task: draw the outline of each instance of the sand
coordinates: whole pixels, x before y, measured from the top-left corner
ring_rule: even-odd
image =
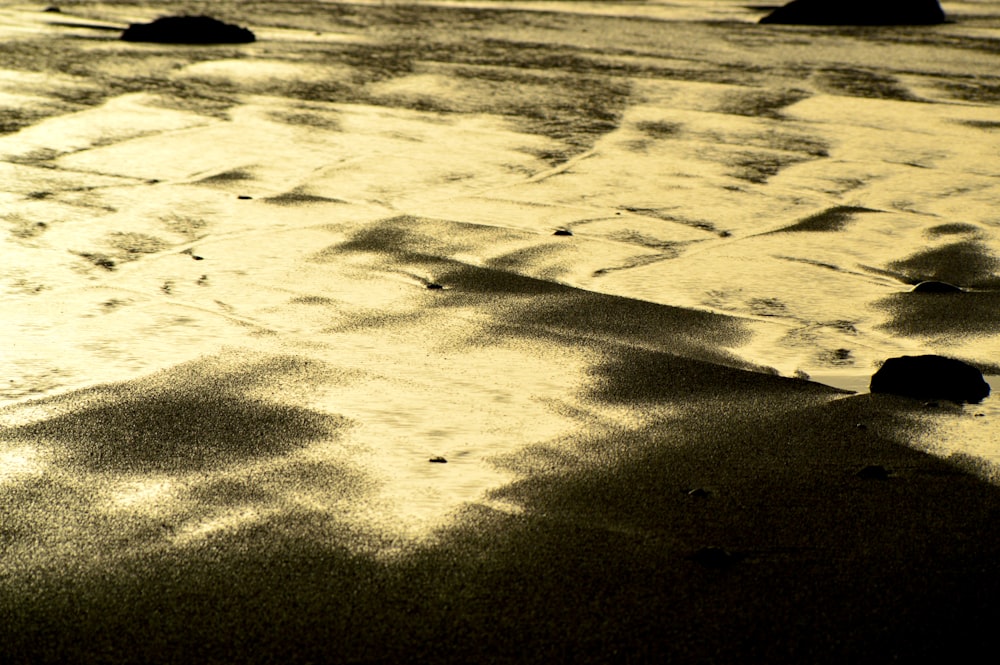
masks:
[[[528,662],[822,663],[953,660],[989,649],[998,612],[1000,400],[964,405],[867,394],[867,380],[885,358],[934,352],[972,362],[1000,386],[1000,272],[997,49],[1000,3],[944,3],[952,23],[920,28],[816,28],[756,25],[766,10],[732,1],[688,2],[168,3],[252,28],[258,41],[240,46],[170,46],[118,42],[121,27],[164,14],[167,3],[65,2],[59,14],[29,3],[0,8],[0,256],[0,661],[5,663]],[[913,284],[933,278],[962,286],[959,295],[910,294]]]

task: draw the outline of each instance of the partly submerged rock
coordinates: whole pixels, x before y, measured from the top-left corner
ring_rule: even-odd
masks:
[[[218,44],[249,43],[255,41],[255,34],[248,29],[226,23],[207,16],[172,16],[159,18],[150,23],[142,24],[132,24],[123,32],[121,39],[125,41],[182,44]]]
[[[943,399],[961,403],[979,403],[990,394],[990,387],[979,370],[960,360],[934,355],[890,357],[871,378],[870,389],[872,393],[885,393],[921,399]]]
[[[920,282],[911,289],[911,293],[949,294],[954,293],[965,293],[964,289],[946,282],[929,280]]]
[[[946,17],[937,0],[794,0],[763,17],[759,23],[813,25],[929,25],[943,23]]]

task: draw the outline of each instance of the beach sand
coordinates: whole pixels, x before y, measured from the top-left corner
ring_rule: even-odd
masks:
[[[887,357],[930,352],[963,359],[1000,383],[1000,112],[1000,2],[943,3],[951,23],[915,28],[820,28],[756,25],[766,10],[731,1],[679,2],[176,3],[64,2],[59,13],[26,3],[0,8],[0,332],[0,663],[399,663],[822,663],[956,660],[991,651],[1000,585],[1000,399],[962,405],[866,393],[867,379]],[[167,13],[204,12],[253,29],[258,41],[238,46],[174,46],[119,42],[120,28]],[[940,295],[909,292],[920,280],[950,281],[966,293]]]

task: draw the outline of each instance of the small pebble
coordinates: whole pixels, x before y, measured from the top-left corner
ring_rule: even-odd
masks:
[[[444,288],[442,284],[431,282],[426,285],[426,288],[430,290],[440,290]]]
[[[706,498],[710,495],[709,491],[703,488],[695,488],[687,491],[686,490],[686,494],[691,497],[698,498]]]
[[[251,196],[245,195],[239,195],[238,198],[240,200],[251,200],[252,198]]]
[[[950,294],[951,293],[964,293],[964,289],[955,285],[949,283],[938,281],[924,281],[915,285],[911,290],[912,293]]]
[[[428,460],[432,463],[447,463],[447,461],[444,457],[436,456],[438,457],[433,457]]]
[[[559,229],[555,231],[553,235],[558,236],[571,236],[574,234],[568,229]]]
[[[861,423],[857,423],[855,427],[860,430],[867,430],[868,428],[867,424]]]
[[[887,480],[889,476],[888,470],[884,467],[880,465],[868,465],[855,474],[859,478],[869,480]]]

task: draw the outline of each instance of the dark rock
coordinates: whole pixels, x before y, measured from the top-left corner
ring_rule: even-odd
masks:
[[[91,264],[109,271],[114,271],[117,267],[114,259],[102,253],[80,253],[79,255],[90,262]]]
[[[434,457],[429,460],[432,463],[447,463],[447,461],[444,457],[436,456],[438,457]]]
[[[43,11],[43,12],[50,13],[61,13],[61,8],[57,6],[47,6]]]
[[[885,393],[920,399],[943,399],[960,403],[979,403],[990,394],[990,387],[979,370],[959,360],[933,355],[905,356],[888,359],[872,377],[870,387],[871,393]]]
[[[444,288],[442,284],[431,282],[426,285],[426,288],[432,290],[440,290]]]
[[[120,37],[123,41],[181,44],[224,44],[247,43],[255,41],[255,35],[248,29],[225,23],[207,16],[173,16],[159,18],[150,23],[142,24],[130,24]]]
[[[251,196],[245,195],[239,195],[237,198],[240,200],[251,200],[252,198]]]
[[[938,0],[795,0],[775,10],[759,21],[765,24],[832,25],[925,25],[940,24],[946,20]]]
[[[697,498],[706,498],[710,495],[709,491],[703,488],[696,488],[685,491],[686,495],[690,497]]]
[[[914,286],[911,290],[912,293],[940,294],[965,293],[964,289],[949,283],[940,281],[922,281]]]
[[[558,236],[571,236],[574,234],[568,229],[559,229],[555,231],[553,235]]]
[[[859,478],[867,480],[887,480],[889,477],[889,473],[887,469],[880,465],[869,465],[858,471],[855,475]]]

